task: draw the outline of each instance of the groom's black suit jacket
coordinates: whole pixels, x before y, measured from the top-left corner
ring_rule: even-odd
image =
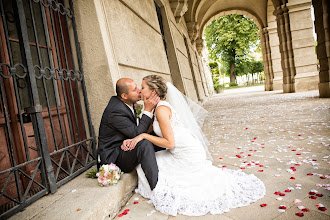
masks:
[[[142,133],[148,132],[147,131],[153,120],[146,115],[144,113],[139,121],[139,125],[137,127],[136,119],[129,107],[116,96],[112,96],[106,108],[103,113],[99,129],[98,148],[98,153],[100,156],[101,164],[106,164],[115,163],[120,151],[121,151],[120,147],[125,139],[129,139],[133,138]]]

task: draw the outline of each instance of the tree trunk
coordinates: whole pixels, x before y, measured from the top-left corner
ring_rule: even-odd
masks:
[[[235,65],[235,63],[232,63],[230,67],[230,82],[232,83],[236,81],[236,77],[234,73]]]
[[[252,85],[254,85],[254,74],[252,72]]]

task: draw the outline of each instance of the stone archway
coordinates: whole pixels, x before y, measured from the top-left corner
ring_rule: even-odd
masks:
[[[221,16],[231,14],[241,14],[246,16],[254,20],[259,29],[259,34],[261,42],[262,52],[264,65],[265,81],[265,90],[269,91],[273,90],[273,80],[274,76],[273,72],[271,54],[268,31],[266,27],[267,21],[267,0],[260,3],[259,0],[257,7],[249,1],[245,1],[225,2],[220,0],[206,1],[200,0],[195,1],[188,1],[188,10],[185,15],[185,19],[187,23],[187,27],[189,35],[191,41],[196,44],[196,48],[199,53],[204,49],[204,43],[202,37],[205,28],[212,20],[216,19]]]
[[[186,4],[184,16],[191,42],[196,45],[196,48],[200,53],[203,48],[202,34],[206,24],[211,20],[223,15],[231,13],[243,14],[255,21],[259,28],[259,34],[261,39],[263,59],[265,68],[266,82],[265,91],[283,89],[284,92],[290,92],[303,91],[317,89],[319,86],[318,81],[320,76],[317,71],[316,56],[314,48],[313,33],[310,11],[311,0],[302,0],[288,3],[288,0],[239,0],[235,1],[215,0],[186,0],[182,4]],[[270,15],[274,17],[269,22]],[[173,2],[180,2],[176,0],[173,0],[169,2]],[[268,32],[270,27],[273,33]],[[274,37],[277,42],[274,46]],[[276,74],[273,70],[276,66]]]

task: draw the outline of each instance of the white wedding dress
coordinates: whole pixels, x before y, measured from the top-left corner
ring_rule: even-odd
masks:
[[[217,214],[228,212],[229,209],[248,205],[264,197],[266,191],[263,182],[254,175],[250,175],[246,174],[240,170],[232,170],[213,166],[211,161],[206,159],[206,153],[200,141],[192,135],[190,131],[183,126],[174,108],[167,101],[160,101],[157,106],[167,105],[172,111],[172,116],[170,122],[174,133],[175,145],[174,149],[156,152],[156,159],[158,164],[159,172],[158,183],[152,192],[140,164],[137,168],[138,178],[138,191],[144,197],[150,199],[157,210],[167,215],[175,216],[181,214],[191,216],[200,216],[208,213]],[[154,131],[157,135],[163,137],[156,117],[153,124]]]

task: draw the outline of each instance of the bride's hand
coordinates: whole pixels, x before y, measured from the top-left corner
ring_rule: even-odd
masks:
[[[121,149],[125,151],[128,151],[129,149],[130,144],[132,140],[133,139],[126,139],[125,141],[124,139],[122,146],[121,144]]]
[[[141,134],[135,137],[136,138],[131,139],[131,141],[129,145],[129,150],[133,150],[137,144],[139,142],[144,139],[144,134]]]

